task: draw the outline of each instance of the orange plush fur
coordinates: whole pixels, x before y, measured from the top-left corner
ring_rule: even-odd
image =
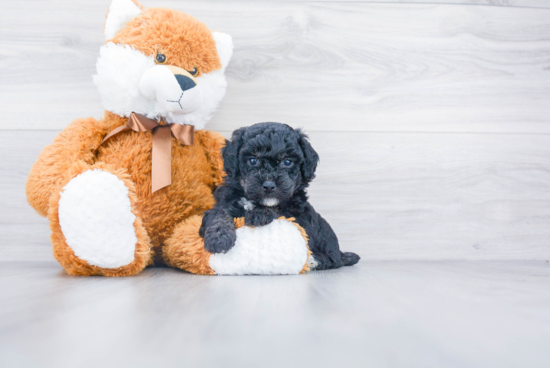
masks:
[[[204,73],[208,73],[221,67],[215,44],[210,31],[205,25],[189,15],[167,9],[157,8],[149,8],[141,16],[129,22],[128,27],[120,31],[111,41],[118,44],[128,44],[147,55],[154,55],[159,52],[167,56],[167,63],[191,71],[195,66],[198,70],[197,77]]]
[[[171,238],[166,241],[166,247],[164,251],[164,255],[166,262],[169,266],[179,268],[195,274],[212,275],[215,273],[210,267],[210,253],[204,249],[204,239],[199,236],[199,231],[202,221],[202,216],[193,216],[177,225]],[[304,229],[291,218],[280,217],[278,220],[283,219],[292,223],[300,232],[305,241],[306,245],[308,244],[308,237]],[[234,221],[237,229],[245,226],[245,218],[235,218]],[[304,273],[310,270],[306,262],[300,273]],[[307,255],[312,256],[308,246]]]
[[[69,274],[76,275],[128,276],[138,273],[148,265],[152,264],[151,241],[144,227],[137,208],[138,199],[135,192],[135,186],[126,170],[104,163],[98,163],[90,166],[83,161],[76,161],[69,169],[66,177],[54,192],[50,199],[50,209],[48,215],[52,232],[51,240],[52,240],[54,256]],[[89,265],[87,262],[75,256],[74,252],[66,243],[60,226],[58,212],[58,205],[62,188],[70,179],[89,169],[101,169],[115,175],[124,182],[129,189],[129,196],[133,213],[137,216],[134,225],[136,235],[138,240],[134,254],[134,261],[128,265],[114,269],[107,269]]]
[[[103,137],[115,128],[124,125],[128,119],[106,111],[103,119],[84,118],[76,120],[60,133],[51,146],[45,148],[32,168],[28,180],[26,189],[28,201],[41,216],[48,216],[51,223],[53,248],[55,257],[68,273],[78,275],[126,276],[137,274],[148,265],[169,264],[180,268],[179,257],[173,241],[170,252],[163,254],[164,245],[171,236],[176,225],[192,216],[201,214],[214,205],[213,189],[223,181],[223,165],[219,154],[225,140],[218,133],[201,130],[196,131],[193,145],[183,146],[172,136],[172,185],[151,194],[152,133],[128,131],[121,133],[101,144]],[[137,240],[134,262],[116,269],[105,269],[91,265],[76,256],[66,242],[59,223],[58,208],[60,193],[69,180],[83,172],[95,168],[100,168],[117,176],[128,187],[132,212],[137,216],[134,224]],[[173,10],[152,8],[143,10],[142,15],[127,23],[129,24],[110,41],[129,45],[149,56],[162,50],[170,64],[187,70],[198,69],[199,75],[220,68],[220,62],[211,32],[200,22],[185,14]],[[145,30],[140,26],[145,23],[149,26]]]

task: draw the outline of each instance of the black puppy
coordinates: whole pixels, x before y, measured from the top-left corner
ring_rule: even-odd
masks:
[[[214,195],[217,202],[214,208],[204,213],[200,234],[205,240],[205,248],[211,253],[225,253],[235,245],[236,233],[233,217],[245,217],[245,226],[265,226],[281,216],[296,218],[297,223],[305,229],[309,239],[309,247],[314,256],[308,263],[311,269],[328,269],[352,265],[358,262],[360,258],[357,254],[349,252],[341,253],[336,235],[329,225],[314,209],[308,202],[305,189],[313,178],[319,158],[303,133],[284,124],[276,123],[260,123],[234,131],[231,139],[222,150],[226,175],[225,183],[216,190]]]

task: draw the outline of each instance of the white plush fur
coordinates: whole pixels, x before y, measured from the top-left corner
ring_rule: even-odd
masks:
[[[275,220],[268,225],[254,228],[245,226],[236,230],[237,237],[235,246],[226,253],[219,253],[210,255],[210,266],[216,274],[227,275],[259,274],[263,275],[286,274],[297,274],[302,270],[308,259],[306,242],[297,227],[286,220]]]
[[[73,178],[63,189],[59,203],[59,218],[61,229],[68,245],[74,251],[75,255],[93,265],[104,268],[116,268],[127,265],[134,260],[134,253],[137,240],[134,227],[135,216],[131,211],[131,206],[127,188],[124,183],[114,175],[99,169],[87,171]]]
[[[135,18],[141,13],[141,9],[135,4],[130,0],[113,0],[110,6],[106,21],[104,32],[105,36],[107,40],[112,38],[121,30],[125,27],[127,22]]]
[[[217,51],[222,65],[222,72],[224,72],[231,58],[233,51],[233,46],[232,37],[228,34],[223,33],[219,32],[213,32],[212,34],[215,42]]]
[[[212,116],[224,96],[227,84],[224,72],[232,52],[232,41],[229,35],[218,33],[213,33],[222,63],[222,68],[195,78],[197,86],[183,92],[171,71],[165,65],[155,65],[154,56],[148,56],[128,45],[115,44],[110,42],[101,47],[100,54],[96,65],[97,73],[94,77],[94,82],[99,90],[104,108],[109,111],[121,116],[129,117],[132,112],[139,113],[153,119],[163,118],[167,123],[172,123],[193,125],[196,130],[203,129]]]
[[[155,110],[165,112],[164,117],[168,114],[184,115],[192,113],[200,109],[202,102],[202,88],[195,87],[185,91],[182,90],[171,70],[167,67],[163,65],[155,65],[144,72],[141,77],[139,87],[141,93],[148,101],[156,101]]]

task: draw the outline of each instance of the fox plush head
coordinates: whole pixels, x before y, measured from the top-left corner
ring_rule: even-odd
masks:
[[[175,10],[160,8],[145,8],[133,0],[113,0],[108,11],[104,32],[107,40],[100,50],[94,82],[98,88],[105,109],[120,116],[129,117],[132,112],[138,113],[157,120],[163,119],[167,123],[193,125],[196,130],[203,129],[225,94],[226,82],[224,73],[233,51],[232,39],[229,35],[217,32],[211,32],[205,25],[189,15]]]

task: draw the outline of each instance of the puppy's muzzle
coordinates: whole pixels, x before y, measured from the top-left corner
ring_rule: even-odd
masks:
[[[268,194],[274,192],[276,188],[276,184],[272,181],[265,181],[262,185],[264,192]]]

